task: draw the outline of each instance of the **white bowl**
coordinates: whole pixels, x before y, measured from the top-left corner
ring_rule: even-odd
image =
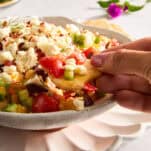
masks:
[[[94,106],[89,107],[82,111],[74,111],[72,110],[55,112],[43,113],[18,113],[0,112],[0,125],[3,126],[20,129],[33,130],[40,130],[53,129],[63,127],[65,127],[76,122],[82,121],[99,114],[104,112],[113,107],[115,103],[114,102],[111,98],[111,96],[108,96],[102,100],[98,101]],[[119,33],[109,30],[93,27],[86,26],[78,23],[67,18],[61,17],[39,17],[41,20],[59,25],[64,26],[67,24],[73,24],[77,25],[79,28],[84,28],[94,32],[98,32],[101,34],[111,38],[115,38],[121,43],[126,43],[131,41],[131,39]],[[19,22],[24,20],[28,20],[32,17],[9,17],[0,19],[7,19],[12,22],[17,20]]]

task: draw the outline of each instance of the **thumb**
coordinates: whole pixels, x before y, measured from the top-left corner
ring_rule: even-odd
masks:
[[[94,56],[93,56],[91,61],[92,65],[96,66],[97,67],[102,71],[107,73],[116,74],[135,74],[143,77],[151,81],[151,52],[147,51],[138,51],[134,50],[120,49],[120,50],[109,52],[105,52],[101,54]]]

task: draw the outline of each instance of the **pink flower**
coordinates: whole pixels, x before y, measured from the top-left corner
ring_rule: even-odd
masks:
[[[123,11],[123,9],[121,7],[114,3],[111,3],[108,8],[107,11],[109,15],[113,18],[115,18],[121,15],[122,15]]]

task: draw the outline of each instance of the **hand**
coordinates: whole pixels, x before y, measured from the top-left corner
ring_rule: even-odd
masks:
[[[100,54],[92,57],[92,64],[103,72],[103,73],[99,79],[97,79],[96,84],[98,88],[102,91],[110,93],[113,93],[115,98],[119,104],[125,107],[136,110],[148,112],[151,112],[151,83],[150,85],[151,79],[151,38],[143,38],[145,39],[138,40],[127,44],[121,45],[118,47],[107,50]]]

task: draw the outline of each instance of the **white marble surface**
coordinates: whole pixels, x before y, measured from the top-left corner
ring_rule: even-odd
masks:
[[[100,9],[96,3],[96,0],[21,0],[20,2],[13,6],[6,8],[0,8],[0,17],[7,16],[14,16],[12,15],[23,16],[33,15],[42,16],[64,16],[72,18],[77,19],[79,18],[83,20],[86,19],[98,18],[104,16],[104,11]],[[151,36],[151,4],[148,4],[144,9],[136,13],[129,15],[125,15],[117,19],[112,20],[112,22],[117,23],[124,27],[126,31],[130,33],[134,38],[139,38],[149,36]],[[128,143],[127,143],[118,150],[121,151],[150,151],[151,149],[151,130],[147,130],[149,131],[146,131],[145,135],[139,138]]]

